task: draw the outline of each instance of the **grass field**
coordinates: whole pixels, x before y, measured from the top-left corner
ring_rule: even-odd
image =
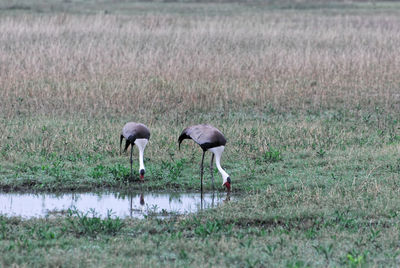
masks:
[[[400,4],[395,2],[265,1],[238,3],[206,3],[190,1],[181,3],[110,1],[20,1],[0,3],[0,191],[76,191],[112,189],[125,192],[137,189],[139,184],[125,181],[130,172],[128,154],[119,156],[119,137],[122,126],[128,121],[139,121],[149,126],[152,135],[145,152],[146,177],[142,189],[186,192],[200,189],[199,168],[201,149],[191,141],[185,141],[178,152],[177,137],[186,126],[198,123],[209,123],[219,128],[229,139],[221,163],[231,176],[233,192],[245,197],[199,214],[161,220],[151,217],[144,220],[88,219],[76,212],[64,218],[24,220],[0,215],[0,266],[189,266],[291,267],[316,266],[400,266],[400,260],[400,187]],[[218,190],[222,191],[220,174],[214,169]],[[211,190],[210,178],[206,171],[205,188]],[[138,171],[137,151],[133,170]]]

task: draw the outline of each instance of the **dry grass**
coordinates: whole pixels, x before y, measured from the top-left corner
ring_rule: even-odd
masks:
[[[90,117],[144,113],[150,117],[172,111],[180,115],[192,110],[230,110],[242,107],[252,107],[259,110],[270,109],[285,112],[339,108],[352,109],[357,106],[367,109],[378,107],[395,112],[399,112],[400,58],[398,52],[400,45],[400,16],[396,14],[327,14],[320,12],[305,12],[301,14],[288,11],[258,13],[240,13],[230,16],[212,16],[200,15],[192,17],[167,14],[129,16],[119,15],[79,15],[67,14],[4,16],[0,17],[0,77],[2,84],[0,95],[1,114],[6,118],[27,114],[33,115],[55,113],[62,115],[81,113]]]

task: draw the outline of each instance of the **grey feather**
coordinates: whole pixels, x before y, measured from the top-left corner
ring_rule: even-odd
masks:
[[[122,130],[122,135],[125,139],[130,140],[128,139],[133,139],[133,143],[135,139],[149,139],[150,137],[150,132],[148,128],[144,124],[132,122],[128,122],[130,123],[125,124]]]
[[[210,125],[200,124],[201,125],[196,125],[188,127],[184,129],[179,139],[179,144],[183,139],[188,138],[192,139],[204,149],[202,150],[207,150],[207,149],[219,146],[225,146],[226,140],[223,134],[216,128]]]

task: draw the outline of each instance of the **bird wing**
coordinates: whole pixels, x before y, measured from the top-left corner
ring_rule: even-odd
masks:
[[[188,127],[186,131],[186,135],[187,135],[193,140],[200,145],[204,143],[209,142],[210,138],[210,135],[209,135],[211,131],[210,127],[207,125],[196,125],[194,126]]]
[[[125,139],[129,139],[130,137],[134,139],[142,139],[140,138],[149,139],[150,137],[150,132],[149,130],[144,124],[132,122],[126,123],[122,130],[122,135],[123,135]]]
[[[217,146],[224,145],[226,144],[226,140],[221,132],[213,126],[207,125],[201,124],[203,125],[197,125],[191,126],[187,128],[182,132],[181,137],[185,135],[189,137],[184,137],[193,139],[196,143],[203,147],[204,146],[209,147],[209,146],[213,147]]]

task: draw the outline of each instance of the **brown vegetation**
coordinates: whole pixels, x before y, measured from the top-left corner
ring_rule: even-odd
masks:
[[[328,14],[321,12],[304,12],[300,14],[289,11],[239,13],[229,16],[174,16],[167,14],[129,16],[119,15],[79,15],[68,14],[5,16],[0,17],[0,78],[1,82],[0,99],[1,114],[7,118],[25,114],[39,114],[56,113],[60,115],[82,113],[91,116],[138,112],[156,114],[177,110],[180,114],[191,110],[222,109],[234,109],[246,106],[261,110],[267,108],[285,112],[336,108],[352,109],[359,105],[366,109],[378,107],[398,112],[400,108],[400,59],[398,51],[400,44],[400,17],[396,14],[365,13],[355,14]]]

